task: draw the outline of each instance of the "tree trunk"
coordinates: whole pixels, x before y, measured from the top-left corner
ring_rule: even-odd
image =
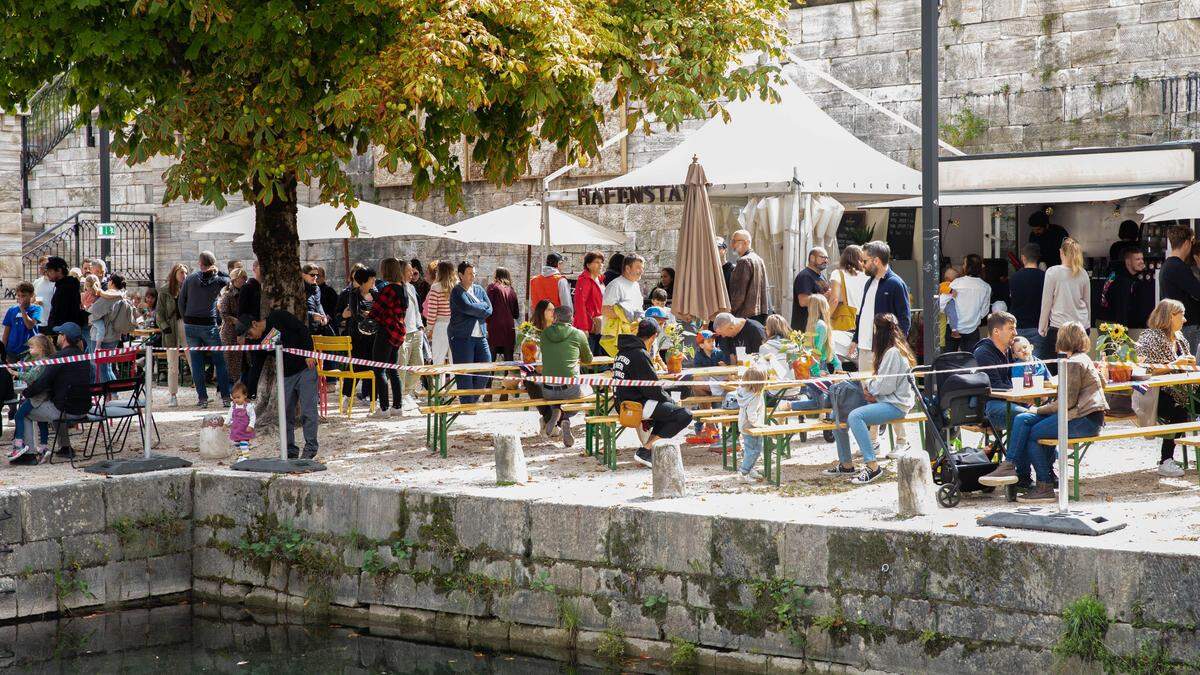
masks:
[[[259,264],[262,293],[260,313],[264,319],[273,309],[283,309],[301,318],[305,316],[305,294],[303,281],[300,274],[299,243],[297,228],[297,184],[294,174],[285,178],[284,199],[277,198],[269,204],[255,203],[255,229],[252,248]],[[274,353],[269,353],[259,382],[257,416],[260,423],[276,424],[277,407],[274,401],[276,375]]]

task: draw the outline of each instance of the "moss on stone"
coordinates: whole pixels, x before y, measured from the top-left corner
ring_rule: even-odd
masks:
[[[635,520],[629,520],[623,523],[614,520],[609,526],[605,534],[605,549],[609,562],[615,566],[626,568],[637,568],[639,561],[638,551],[644,540],[644,536],[639,523]]]

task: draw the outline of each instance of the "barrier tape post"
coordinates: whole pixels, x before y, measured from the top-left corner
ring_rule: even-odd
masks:
[[[284,462],[288,461],[288,453],[286,429],[287,419],[286,415],[285,392],[283,368],[283,349],[282,344],[277,342],[275,346],[275,362],[277,393],[277,407],[280,451],[280,460]]]
[[[152,347],[148,339],[145,345],[145,364],[144,369],[145,373],[143,418],[141,422],[142,427],[144,458],[149,460],[151,456],[151,439],[153,431],[153,416],[152,401],[154,360]]]
[[[1068,405],[1066,394],[1068,390],[1068,372],[1067,359],[1059,357],[1058,362],[1058,371],[1059,385],[1057,429],[1058,439],[1057,449],[1058,453],[1058,514],[1066,516],[1068,513],[1067,473]]]

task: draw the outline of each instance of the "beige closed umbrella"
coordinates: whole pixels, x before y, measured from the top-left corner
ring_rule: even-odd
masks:
[[[725,285],[720,256],[716,243],[715,228],[707,191],[707,179],[698,157],[694,156],[685,181],[687,189],[679,238],[672,309],[674,314],[682,318],[695,318],[705,322],[718,312],[729,311],[731,306]]]

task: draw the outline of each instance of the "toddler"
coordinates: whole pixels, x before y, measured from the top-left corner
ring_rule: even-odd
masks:
[[[33,407],[34,401],[27,397],[22,397],[13,417],[14,425],[14,436],[13,445],[9,455],[9,462],[18,462],[28,461],[31,457],[36,463],[48,456],[49,424],[45,422],[37,422],[37,433],[39,444],[35,447],[38,452],[25,459],[26,452],[34,450],[33,438],[25,438],[25,419]],[[50,338],[44,335],[36,335],[29,338],[27,345],[27,351],[22,361],[29,362],[53,357],[55,352],[53,343]],[[9,365],[8,369],[14,380],[28,384],[38,379],[46,366],[38,366],[14,368]],[[43,394],[37,398],[39,403],[45,398]]]
[[[1032,345],[1027,338],[1019,336],[1012,340],[1011,349],[1014,364],[1011,370],[1011,378],[1023,377],[1026,364],[1032,360]],[[1031,364],[1033,368],[1034,377],[1041,375],[1045,381],[1050,381],[1050,375],[1044,363],[1038,361]]]
[[[756,364],[745,371],[744,378],[746,382],[740,385],[734,393],[738,408],[738,420],[743,450],[743,462],[738,471],[738,479],[744,482],[763,481],[763,474],[754,468],[763,449],[763,438],[747,435],[748,430],[765,426],[765,407],[764,393],[768,376],[764,368]]]
[[[729,365],[729,359],[723,351],[716,346],[716,335],[710,330],[701,330],[697,335],[697,350],[693,358],[692,367],[698,368],[724,366]],[[715,426],[710,424],[706,425],[698,419],[695,423],[695,435],[686,439],[690,444],[711,444],[720,439]],[[706,385],[697,385],[692,388],[694,394],[700,396],[706,395],[723,396],[725,392],[723,387],[719,384],[710,384]],[[708,376],[702,379],[720,379]]]
[[[958,333],[952,328],[958,324],[955,291],[951,291],[951,284],[958,276],[957,270],[951,265],[946,268],[943,275],[943,281],[939,285],[939,299],[942,309],[941,321],[944,321],[943,329],[940,334],[942,344],[944,347],[947,336],[959,337]]]
[[[254,405],[248,401],[248,391],[246,385],[240,382],[233,386],[231,393],[231,404],[226,422],[229,428],[229,438],[235,444],[238,455],[238,461],[249,459],[250,443],[255,437],[255,429],[256,415]]]

